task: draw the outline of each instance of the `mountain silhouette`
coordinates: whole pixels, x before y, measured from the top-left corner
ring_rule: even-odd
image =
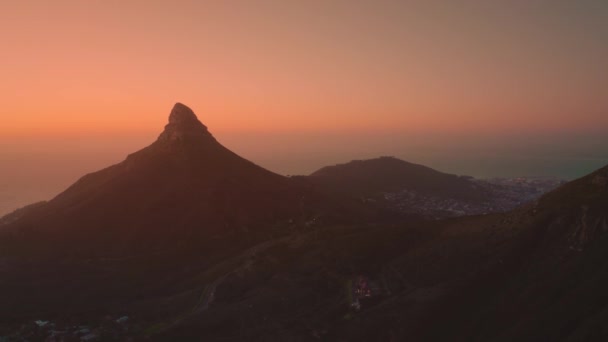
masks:
[[[313,173],[309,176],[312,181],[323,186],[341,193],[346,193],[356,196],[373,196],[385,192],[397,192],[403,190],[411,190],[426,195],[474,200],[483,199],[485,195],[482,190],[465,177],[444,173],[422,165],[411,163],[392,157],[382,157],[368,160],[355,160],[348,163],[325,167]]]
[[[357,213],[365,210],[344,197],[324,195],[323,189],[359,196],[404,188],[444,196],[478,196],[468,180],[388,157],[322,169],[309,177],[281,177],[242,158],[220,145],[189,108],[177,103],[157,141],[118,164],[86,176],[51,201],[29,206],[0,219],[0,334],[16,332],[25,336],[52,332],[23,324],[43,318],[51,320],[74,337],[79,325],[89,326],[104,339],[132,340],[361,341],[607,341],[608,295],[608,167],[566,184],[532,202],[506,213],[434,220],[403,217],[384,221]],[[322,217],[341,212],[352,221],[325,221]],[[127,312],[133,323],[114,324]]]
[[[85,176],[49,202],[19,214],[19,220],[12,219],[1,230],[14,232],[23,239],[34,238],[50,248],[87,253],[131,253],[135,250],[175,245],[176,241],[190,243],[194,240],[245,232],[282,220],[295,220],[303,218],[306,213],[309,187],[264,169],[230,151],[219,143],[199,120],[192,110],[178,102],[171,111],[168,124],[155,142],[149,146],[128,156],[125,161],[102,170]]]

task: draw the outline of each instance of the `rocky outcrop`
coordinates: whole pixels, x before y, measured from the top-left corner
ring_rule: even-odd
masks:
[[[210,140],[215,141],[205,125],[200,122],[192,110],[187,106],[180,103],[176,103],[173,108],[170,114],[168,123],[158,139],[159,142],[169,142],[193,140]]]

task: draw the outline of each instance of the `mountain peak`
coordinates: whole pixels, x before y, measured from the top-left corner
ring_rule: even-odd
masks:
[[[210,137],[211,135],[208,131],[206,126],[199,121],[195,113],[187,106],[179,102],[174,105],[171,111],[169,118],[169,122],[166,126],[164,131],[159,138],[160,141],[180,141],[186,139],[201,137],[201,136]]]
[[[194,123],[198,121],[197,117],[191,109],[187,106],[181,103],[177,102],[171,111],[169,119],[169,123],[176,124]]]

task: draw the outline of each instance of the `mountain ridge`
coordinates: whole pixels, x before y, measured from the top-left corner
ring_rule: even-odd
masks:
[[[4,226],[3,230],[13,230],[20,236],[46,234],[49,240],[59,244],[57,237],[61,235],[66,241],[62,248],[71,249],[65,245],[78,245],[96,236],[100,249],[126,249],[130,244],[141,246],[147,243],[165,245],[175,237],[185,241],[191,238],[202,239],[206,236],[223,235],[229,231],[248,230],[251,225],[266,225],[278,220],[287,220],[305,217],[309,208],[301,199],[310,191],[309,187],[262,168],[222,146],[199,120],[191,109],[178,102],[170,113],[169,122],[156,141],[149,146],[127,156],[124,161],[83,177],[47,203],[30,210],[17,221]]]

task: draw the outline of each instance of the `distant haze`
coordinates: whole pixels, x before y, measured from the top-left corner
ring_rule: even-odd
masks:
[[[479,176],[554,176],[574,179],[608,163],[608,17],[608,3],[596,0],[482,1],[228,1],[41,1],[7,1],[0,12],[0,78],[0,214],[32,201],[49,198],[84,174],[120,161],[128,154],[152,142],[160,132],[175,101],[190,105],[220,142],[246,158],[281,174],[306,174],[328,164],[389,155],[456,174]]]
[[[608,142],[604,134],[565,137],[561,138],[537,136],[487,137],[480,141],[465,136],[453,136],[446,142],[445,136],[416,136],[412,134],[361,132],[355,135],[328,132],[300,134],[252,133],[232,134],[228,132],[216,132],[211,128],[212,132],[220,142],[237,153],[270,170],[285,175],[308,174],[323,166],[346,162],[351,160],[372,158],[384,155],[391,155],[411,162],[424,164],[445,172],[478,177],[506,177],[529,176],[554,177],[569,179],[580,177],[608,163]],[[2,146],[11,146],[10,151],[1,151],[0,160],[0,215],[21,206],[35,201],[49,199],[64,189],[83,175],[121,161],[129,154],[151,143],[162,129],[162,125],[156,132],[126,136],[117,135],[111,139],[103,136],[73,137],[66,139],[41,139],[32,144],[25,140],[13,140],[10,144],[1,138]],[[167,110],[157,113],[166,119]]]

